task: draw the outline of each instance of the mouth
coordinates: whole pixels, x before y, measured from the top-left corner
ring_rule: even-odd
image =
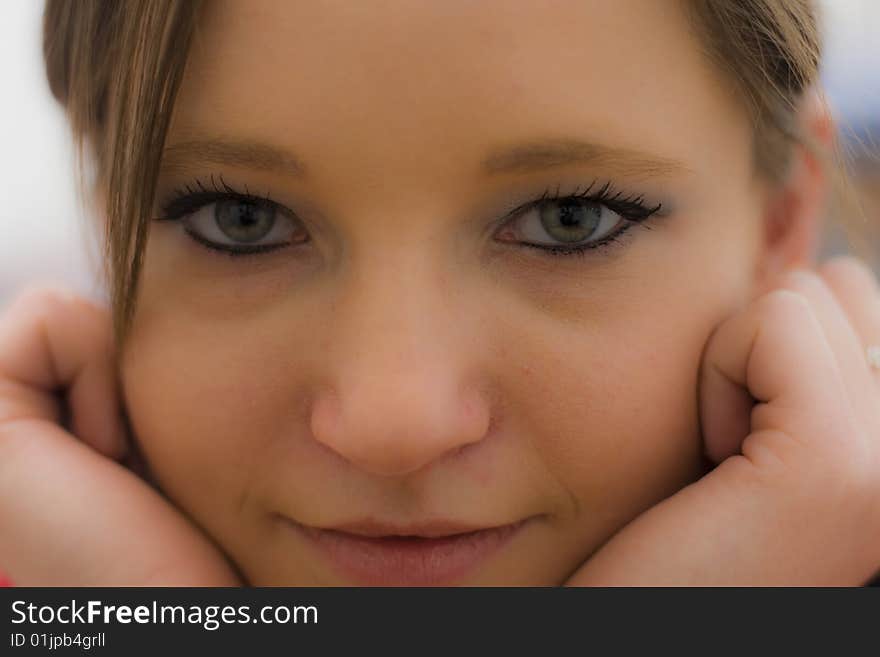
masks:
[[[287,518],[282,519],[329,561],[336,571],[359,586],[451,586],[472,572],[478,565],[503,548],[532,518],[505,525],[481,528],[466,527],[459,524],[443,521],[404,526],[391,525],[370,521],[359,522],[332,528],[321,528],[299,524]]]

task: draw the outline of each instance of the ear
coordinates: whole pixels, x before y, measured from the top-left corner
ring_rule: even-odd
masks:
[[[828,173],[821,154],[802,144],[794,145],[789,169],[783,181],[768,192],[763,213],[764,236],[756,280],[757,290],[768,290],[777,276],[785,270],[798,267],[813,267],[816,262],[822,236],[828,191]],[[835,133],[833,121],[824,98],[816,90],[806,93],[798,118],[801,134],[818,149],[830,153]]]

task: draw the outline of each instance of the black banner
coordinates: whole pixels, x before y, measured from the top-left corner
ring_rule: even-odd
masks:
[[[0,639],[0,655],[73,654],[121,655],[192,654],[275,654],[293,654],[305,647],[332,655],[357,651],[417,654],[449,650],[464,656],[479,646],[522,652],[588,654],[592,651],[683,649],[714,653],[713,646],[753,651],[758,644],[764,649],[775,640],[789,649],[798,644],[838,652],[843,646],[876,647],[880,608],[880,589],[764,589],[758,588],[580,589],[550,588],[394,589],[298,588],[244,589],[92,588],[9,588],[0,590],[3,635]]]

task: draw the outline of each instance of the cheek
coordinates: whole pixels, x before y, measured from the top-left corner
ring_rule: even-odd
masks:
[[[569,314],[577,320],[567,325],[555,319],[518,336],[513,368],[504,376],[511,384],[508,394],[522,411],[521,420],[549,472],[571,496],[571,513],[559,527],[560,540],[569,546],[573,559],[590,551],[638,514],[698,478],[704,471],[698,407],[699,368],[705,344],[715,327],[734,310],[748,302],[752,281],[746,250],[735,246],[724,252],[694,248],[680,258],[652,258],[642,272],[632,271],[625,281],[609,282],[617,293],[605,292],[590,310]]]
[[[285,426],[292,429],[300,409],[297,392],[288,384],[280,384],[273,373],[282,367],[296,368],[296,362],[280,363],[270,342],[261,341],[237,322],[208,323],[179,315],[172,319],[164,311],[162,317],[142,318],[130,335],[122,365],[123,386],[132,427],[152,472],[163,491],[214,536],[222,536],[228,549],[254,531],[253,517],[248,514],[248,493],[261,467],[279,449]]]
[[[699,437],[696,408],[696,377],[698,354],[694,352],[694,335],[656,336],[649,342],[640,339],[638,332],[615,332],[610,340],[600,338],[590,343],[590,356],[558,362],[552,380],[541,386],[541,395],[546,398],[558,397],[539,416],[540,424],[552,429],[548,434],[548,459],[580,504],[579,511],[593,518],[615,515],[635,505],[640,506],[673,488],[693,471],[699,459]],[[562,390],[577,391],[577,396],[568,393],[566,403],[562,403]]]
[[[121,359],[121,373],[126,405],[133,431],[152,473],[162,490],[228,548],[245,543],[259,529],[250,510],[248,493],[301,420],[304,396],[291,379],[290,371],[301,371],[291,344],[305,345],[310,338],[289,321],[278,331],[278,322],[265,317],[289,291],[289,276],[296,274],[274,261],[245,272],[228,266],[180,239],[173,239],[173,227],[154,227],[147,247],[136,314]]]

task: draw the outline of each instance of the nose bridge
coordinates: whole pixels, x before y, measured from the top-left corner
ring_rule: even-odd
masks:
[[[351,265],[339,284],[332,330],[329,337],[331,389],[316,399],[311,425],[315,438],[363,470],[382,475],[399,475],[419,470],[446,453],[482,439],[488,427],[489,411],[469,377],[466,341],[459,339],[460,309],[454,308],[449,275],[422,251],[401,248],[378,253]]]
[[[425,344],[426,334],[441,333],[436,320],[449,312],[448,282],[439,265],[431,260],[425,249],[415,249],[405,245],[401,245],[371,254],[352,267],[343,285],[341,309],[345,324],[339,329],[353,333],[348,339],[356,349],[368,344],[379,351],[372,356],[376,358],[390,359],[389,365],[407,351],[423,351],[432,345]]]

